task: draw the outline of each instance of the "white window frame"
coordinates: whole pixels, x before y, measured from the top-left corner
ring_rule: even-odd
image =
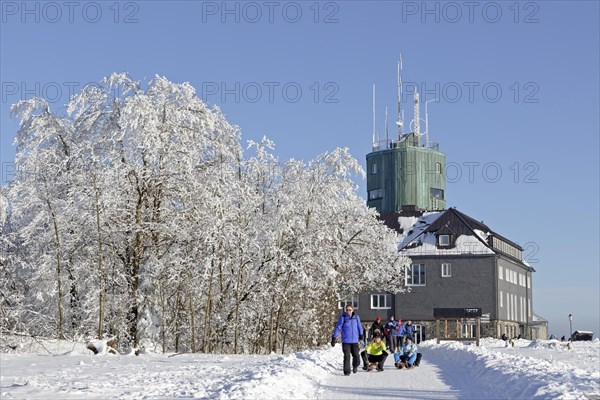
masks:
[[[392,304],[391,294],[383,294],[380,293],[376,294],[371,294],[371,309],[391,309],[391,302]],[[378,304],[376,307],[374,304],[374,299],[377,298],[377,302]],[[383,300],[383,306],[381,305],[382,303],[382,298]]]
[[[426,286],[426,264],[412,264],[405,267],[405,286]],[[414,273],[413,267],[417,267],[422,274],[424,278],[422,282],[417,283],[413,283],[414,281]],[[421,276],[420,272],[417,276]]]
[[[373,163],[372,165],[372,169],[371,173],[373,174],[377,174],[377,163]]]
[[[438,235],[438,244],[441,248],[442,246],[445,247],[450,246],[450,235],[444,234],[440,234],[442,235]],[[443,238],[447,239],[447,243],[443,243],[442,237]]]
[[[501,289],[499,294],[499,298],[500,302],[499,300],[500,305],[499,303],[500,308],[503,308],[503,292]]]
[[[441,276],[444,277],[450,277],[452,276],[451,271],[451,263],[442,263],[441,266]]]
[[[498,273],[499,271],[498,275],[500,280],[503,280],[504,279],[503,274],[504,273],[503,268],[502,266],[498,266]]]
[[[442,172],[442,164],[438,162],[436,162],[436,173],[441,174]]]
[[[340,299],[339,297],[338,302],[338,309],[345,309],[346,305],[351,305],[355,310],[359,308],[359,295],[357,294],[353,294]]]

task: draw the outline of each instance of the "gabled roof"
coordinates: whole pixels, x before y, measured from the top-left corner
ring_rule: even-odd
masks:
[[[501,254],[512,258],[529,267],[525,262],[500,251],[492,246],[491,237],[497,238],[519,250],[523,250],[519,245],[507,239],[493,231],[485,224],[455,209],[451,208],[443,211],[429,212],[413,210],[382,214],[381,218],[388,227],[397,231],[401,237],[397,248],[407,255],[442,254]],[[445,234],[453,235],[454,241],[448,248],[441,248],[437,246],[436,235]]]

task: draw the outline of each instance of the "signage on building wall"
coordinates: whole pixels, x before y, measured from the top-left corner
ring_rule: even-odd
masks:
[[[435,318],[474,318],[482,316],[482,308],[434,308],[433,313]]]

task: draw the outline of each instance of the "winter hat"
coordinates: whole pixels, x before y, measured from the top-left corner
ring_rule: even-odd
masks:
[[[412,338],[409,336],[407,336],[405,340],[411,340],[412,342]]]
[[[381,321],[381,318],[380,317],[376,317],[376,320],[374,321],[379,322]]]

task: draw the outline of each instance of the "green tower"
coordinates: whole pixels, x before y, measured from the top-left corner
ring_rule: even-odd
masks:
[[[425,125],[425,132],[420,133],[419,96],[415,89],[414,98],[414,118],[410,125],[412,132],[402,134],[403,121],[400,116],[401,80],[399,71],[398,73],[399,88],[398,93],[398,139],[389,141],[386,128],[386,138],[383,142],[376,140],[374,123],[373,151],[366,156],[367,168],[367,206],[376,208],[380,212],[396,212],[402,209],[415,208],[423,210],[442,210],[446,208],[445,191],[445,154],[439,151],[439,143],[429,141],[428,134],[428,116],[426,110]]]

